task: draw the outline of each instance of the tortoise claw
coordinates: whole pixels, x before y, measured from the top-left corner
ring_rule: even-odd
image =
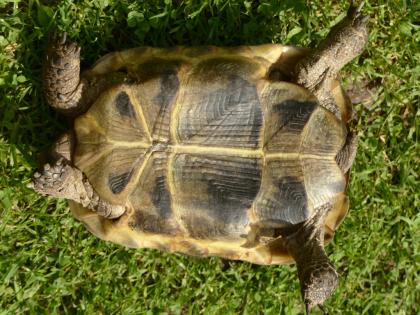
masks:
[[[354,1],[351,1],[351,4],[348,10],[347,14],[347,18],[355,23],[362,24],[366,23],[368,19],[368,17],[363,16],[361,11],[365,4],[365,1],[362,1],[357,7],[354,3]]]

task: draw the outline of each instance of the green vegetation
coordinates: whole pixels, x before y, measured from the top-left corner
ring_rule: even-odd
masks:
[[[0,4],[0,314],[75,314],[302,314],[303,310],[295,268],[291,266],[257,266],[240,262],[224,262],[217,258],[195,258],[149,250],[126,249],[94,238],[70,216],[66,201],[41,198],[26,186],[38,164],[38,157],[68,125],[44,103],[41,91],[41,66],[49,32],[57,27],[82,45],[83,66],[88,67],[100,56],[110,51],[142,45],[162,46],[211,44],[218,45],[256,44],[272,42],[315,47],[348,6],[348,1],[294,1],[185,0],[139,1],[86,0],[80,1],[2,0]],[[356,127],[361,139],[358,153],[350,184],[351,210],[327,250],[342,276],[339,288],[326,305],[332,314],[418,314],[420,310],[420,261],[419,168],[420,36],[419,3],[411,0],[370,0],[363,11],[371,17],[370,41],[366,51],[342,72],[345,87],[350,87],[354,82],[373,91],[373,100],[355,106],[359,120]]]

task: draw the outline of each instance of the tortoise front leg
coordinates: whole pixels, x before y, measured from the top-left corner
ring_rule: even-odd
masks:
[[[82,93],[84,86],[84,82],[80,78],[80,47],[75,43],[68,41],[66,34],[58,36],[54,34],[51,39],[44,66],[44,91],[48,104],[60,112],[67,115],[74,116],[83,111]]]
[[[337,77],[339,71],[348,63],[360,54],[365,48],[368,38],[368,30],[367,26],[368,18],[361,14],[362,5],[355,7],[352,2],[346,17],[336,25],[332,29],[325,40],[310,54],[299,63],[296,68],[296,79],[297,83],[305,87],[314,93],[321,105],[334,113],[337,117],[341,119],[340,111],[331,93],[333,80]]]
[[[41,172],[36,172],[32,182],[28,185],[40,194],[59,198],[63,198],[74,201],[96,212],[100,215],[107,218],[116,218],[121,216],[126,211],[124,206],[112,204],[102,199],[96,192],[84,174],[78,169],[70,164],[72,145],[72,138],[71,134],[65,134],[56,142],[53,148],[52,157],[57,160],[53,165],[45,164]]]
[[[333,265],[327,256],[324,249],[324,220],[331,207],[330,203],[324,206],[319,208],[313,218],[304,223],[296,232],[286,238],[286,245],[289,252],[296,261],[297,269],[301,287],[302,296],[306,307],[307,315],[309,315],[311,308],[318,305],[322,306],[324,302],[334,291],[338,283],[338,275]]]
[[[94,190],[92,186],[82,172],[76,168],[71,166],[62,157],[53,165],[45,164],[41,173],[37,172],[34,175],[34,179],[30,186],[36,191],[41,194],[58,198],[63,198],[72,200],[96,212],[100,215],[107,218],[116,218],[121,216],[125,211],[125,207],[123,206],[112,204],[100,198],[100,197]]]

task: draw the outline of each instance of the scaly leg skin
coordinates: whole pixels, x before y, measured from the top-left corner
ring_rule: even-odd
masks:
[[[96,99],[101,92],[113,85],[129,81],[131,78],[123,71],[113,71],[98,77],[80,74],[80,47],[77,43],[69,41],[65,33],[59,36],[55,34],[51,37],[49,48],[47,52],[44,68],[44,91],[48,104],[59,112],[69,117],[73,118],[85,112]]]
[[[101,216],[112,219],[120,217],[125,211],[125,206],[114,205],[107,202],[100,198],[82,172],[76,168],[68,165],[64,159],[60,159],[52,166],[49,164],[45,164],[42,173],[36,172],[31,186],[34,190],[43,195],[72,200],[96,212]]]
[[[41,194],[59,198],[63,198],[75,201],[105,217],[111,219],[120,217],[125,211],[125,207],[120,205],[114,205],[100,198],[93,188],[84,174],[80,170],[70,165],[72,142],[72,138],[71,134],[65,134],[57,141],[51,154],[56,160],[55,165],[45,164],[41,173],[35,172],[33,180],[28,186]]]
[[[365,48],[368,38],[368,30],[367,26],[368,18],[361,15],[362,4],[358,8],[354,6],[352,1],[346,17],[336,25],[332,29],[321,45],[299,63],[296,68],[296,82],[313,92],[318,99],[320,105],[331,111],[341,120],[341,114],[339,108],[331,94],[331,85],[333,81],[337,76],[340,69],[360,54]]]
[[[286,238],[286,245],[289,252],[296,261],[298,275],[300,282],[302,295],[306,308],[307,315],[309,315],[311,308],[318,305],[322,306],[324,302],[334,291],[338,283],[338,275],[333,265],[327,256],[324,249],[324,236],[323,232],[324,220],[326,216],[331,208],[331,204],[327,204],[317,209],[315,216],[306,222],[295,232]]]
[[[51,39],[44,66],[44,92],[49,105],[65,115],[71,116],[75,116],[83,111],[85,106],[82,101],[82,93],[84,88],[85,82],[80,79],[80,47],[75,43],[68,41],[66,34],[58,36],[54,34]]]

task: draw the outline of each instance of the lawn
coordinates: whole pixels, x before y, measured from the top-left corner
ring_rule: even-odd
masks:
[[[67,127],[67,123],[50,109],[43,99],[40,81],[43,57],[50,31],[54,29],[65,31],[82,45],[82,65],[86,68],[102,55],[111,51],[143,45],[161,46],[184,45],[227,45],[277,43],[314,47],[327,33],[329,28],[342,17],[349,1],[264,0],[260,1],[209,0],[205,1],[134,1],[90,0],[81,1],[1,0],[0,5],[0,314],[280,314],[304,314],[295,266],[260,266],[239,262],[226,262],[216,258],[196,258],[145,249],[134,250],[104,242],[90,235],[83,226],[73,219],[65,201],[42,198],[26,186],[38,165],[39,157]],[[420,154],[418,142],[420,130],[420,7],[417,1],[371,0],[366,3],[363,12],[371,17],[369,43],[365,52],[342,71],[343,85],[353,91],[363,90],[355,107],[358,116],[357,131],[360,137],[360,144],[350,183],[350,213],[326,250],[339,271],[341,281],[336,292],[325,304],[331,314],[418,314],[420,310],[420,195],[419,176]]]

